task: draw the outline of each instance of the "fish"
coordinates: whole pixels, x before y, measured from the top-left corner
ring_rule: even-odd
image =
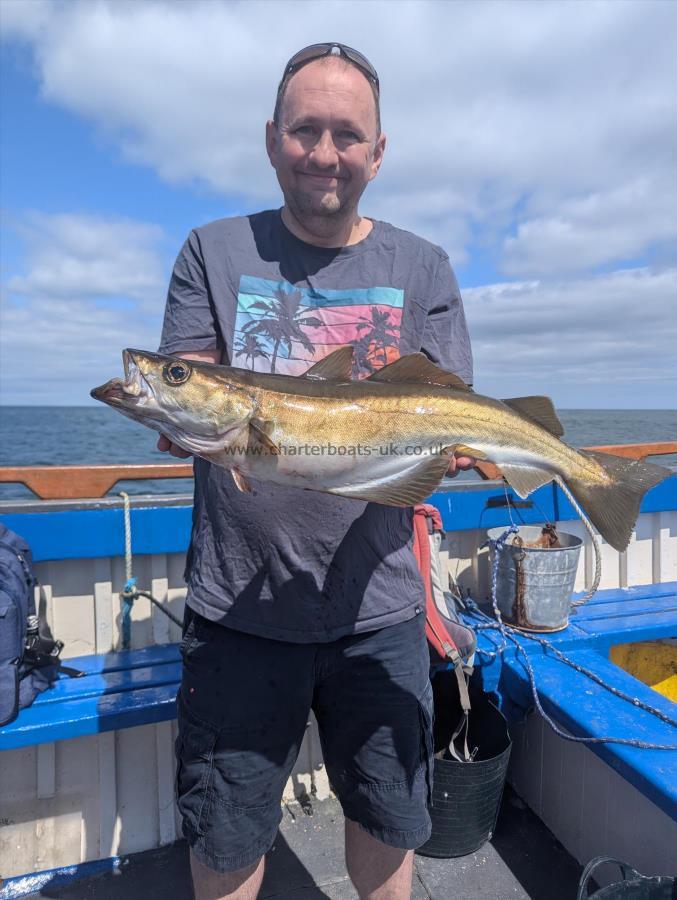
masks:
[[[301,376],[258,372],[133,349],[123,350],[124,378],[115,377],[91,391],[91,396],[165,436],[184,449],[230,471],[239,490],[251,493],[251,478],[400,508],[422,502],[438,487],[455,453],[496,464],[507,482],[522,499],[549,481],[564,482],[605,540],[619,552],[627,547],[645,493],[672,473],[659,465],[573,448],[561,440],[564,431],[551,400],[543,395],[497,400],[474,392],[455,374],[443,370],[422,353],[406,354],[358,382],[351,379],[353,351],[349,344],[324,357]]]

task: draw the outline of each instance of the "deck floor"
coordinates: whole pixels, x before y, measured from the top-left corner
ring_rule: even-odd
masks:
[[[514,793],[507,788],[496,833],[492,841],[473,855],[458,859],[441,860],[416,856],[413,900],[544,900],[570,900],[575,894],[581,868]],[[357,895],[345,871],[343,856],[343,819],[340,807],[334,799],[312,803],[312,815],[306,814],[297,802],[286,808],[276,843],[268,856],[266,873],[259,900],[356,900]],[[78,900],[152,900],[171,898],[192,898],[187,849],[184,840],[170,846],[126,857],[117,872],[77,881],[65,886],[46,886],[32,897]]]

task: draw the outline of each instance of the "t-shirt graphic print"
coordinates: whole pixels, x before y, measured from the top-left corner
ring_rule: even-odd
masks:
[[[349,345],[354,348],[353,378],[363,378],[398,358],[404,298],[404,290],[388,287],[373,287],[349,290],[321,289],[295,286],[288,282],[243,275],[239,284],[233,348],[233,366],[257,371],[298,376],[339,347]]]

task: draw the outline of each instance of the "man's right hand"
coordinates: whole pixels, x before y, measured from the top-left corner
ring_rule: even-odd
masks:
[[[168,452],[173,456],[180,459],[185,459],[191,457],[192,454],[171,441],[164,435],[161,434],[157,442],[157,449],[163,452]]]

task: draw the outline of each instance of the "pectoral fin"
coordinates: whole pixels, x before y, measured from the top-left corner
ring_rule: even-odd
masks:
[[[250,443],[258,443],[268,451],[274,455],[279,455],[280,451],[278,446],[274,442],[270,436],[270,433],[273,429],[273,423],[268,420],[262,420],[254,417],[250,422]]]
[[[449,457],[445,454],[429,458],[414,469],[383,481],[374,482],[344,487],[330,491],[345,497],[379,503],[384,505],[400,507],[412,506],[425,500],[439,484],[449,466]]]
[[[251,493],[252,489],[250,483],[238,469],[232,467],[231,472],[235,484],[239,491],[246,493]]]
[[[527,496],[541,486],[550,482],[555,477],[553,473],[545,470],[532,467],[500,464],[500,470],[503,476],[508,483],[523,500]]]

